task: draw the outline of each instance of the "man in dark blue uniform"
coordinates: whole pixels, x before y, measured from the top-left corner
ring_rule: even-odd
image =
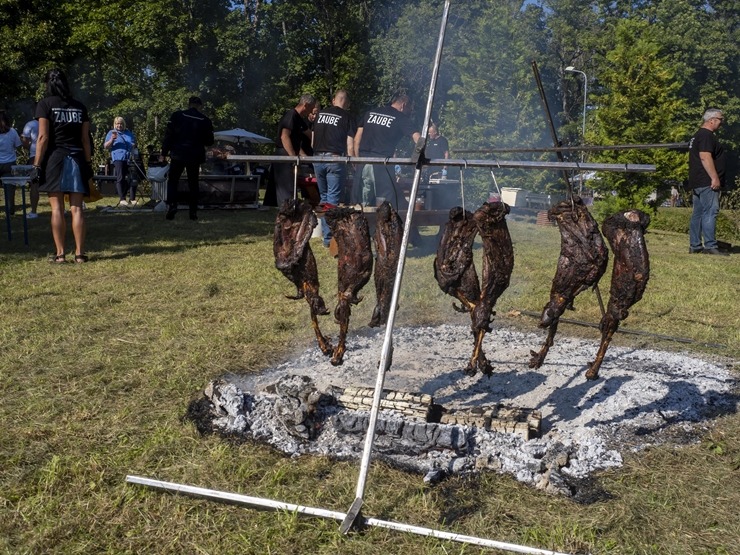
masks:
[[[205,160],[205,147],[214,144],[214,135],[212,121],[200,112],[203,104],[199,97],[193,96],[189,98],[187,110],[174,112],[168,121],[162,147],[162,159],[170,155],[170,168],[167,187],[167,200],[168,208],[165,219],[174,220],[178,204],[178,184],[183,171],[187,172],[189,192],[189,212],[191,220],[197,220],[197,211],[199,191],[199,178],[200,166]]]

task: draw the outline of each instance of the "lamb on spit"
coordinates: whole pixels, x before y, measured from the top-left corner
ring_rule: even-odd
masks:
[[[493,202],[484,204],[473,214],[483,246],[483,266],[480,296],[471,313],[472,329],[475,336],[475,348],[466,372],[473,376],[477,370],[490,376],[493,370],[482,349],[482,344],[485,333],[491,331],[490,324],[495,313],[494,307],[501,294],[508,288],[514,264],[514,256],[512,242],[505,219],[510,210],[508,205],[502,202]]]
[[[376,256],[374,275],[374,280],[376,292],[376,305],[369,323],[369,327],[379,327],[387,323],[391,305],[394,282],[399,260],[403,234],[403,222],[396,211],[389,202],[385,201],[376,210],[376,225],[374,237]]]
[[[316,262],[309,243],[314,228],[318,221],[310,205],[306,202],[302,203],[296,200],[286,200],[278,213],[275,224],[273,246],[276,268],[296,286],[298,293],[294,296],[285,296],[290,299],[300,299],[305,297],[309,305],[312,324],[314,329],[319,347],[324,355],[330,355],[333,350],[329,340],[320,332],[317,315],[330,314],[319,292],[319,282]]]
[[[629,308],[642,298],[649,278],[649,258],[644,237],[644,233],[650,222],[650,216],[640,210],[629,210],[611,216],[605,220],[602,228],[614,255],[614,260],[611,283],[610,296],[607,309],[600,323],[600,328],[602,335],[600,346],[596,356],[586,373],[586,379],[597,380],[600,366],[613,336],[622,320],[626,319],[629,313]]]
[[[443,292],[458,299],[461,303],[460,308],[453,303],[453,309],[462,312],[471,312],[480,297],[480,288],[477,274],[473,259],[473,243],[478,230],[472,214],[461,207],[455,207],[450,210],[449,219],[445,226],[434,262],[434,276]]]
[[[513,248],[505,219],[510,207],[503,203],[485,203],[473,214],[458,206],[450,210],[450,217],[445,227],[434,263],[435,278],[444,292],[460,300],[461,306],[452,305],[457,311],[470,312],[472,332],[475,338],[474,352],[464,373],[474,375],[478,370],[487,375],[491,375],[493,369],[481,348],[485,333],[491,331],[490,325],[494,306],[501,293],[508,287],[514,263]],[[473,243],[477,233],[481,236],[483,247],[483,264],[482,287],[479,283],[473,257]]]
[[[335,318],[340,326],[339,338],[330,363],[335,366],[341,365],[346,348],[346,339],[351,311],[351,304],[358,304],[363,298],[356,295],[369,281],[372,273],[373,263],[368,222],[362,212],[349,208],[333,208],[326,212],[325,217],[338,246],[338,301],[334,313]]]
[[[548,334],[544,344],[539,352],[531,351],[530,368],[537,368],[541,367],[553,342],[558,327],[559,319],[567,308],[573,309],[573,302],[576,296],[590,287],[595,287],[605,271],[608,263],[608,252],[596,222],[579,196],[573,195],[572,201],[566,200],[549,209],[549,217],[557,222],[561,236],[561,249],[556,272],[552,285],[549,302],[544,307],[539,327],[548,329]]]

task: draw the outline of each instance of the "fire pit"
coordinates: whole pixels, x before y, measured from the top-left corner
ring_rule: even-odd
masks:
[[[497,328],[486,339],[485,349],[493,355],[494,375],[469,377],[462,372],[469,355],[470,331],[468,326],[446,325],[433,327],[395,329],[393,364],[386,376],[387,391],[382,402],[373,456],[390,464],[423,475],[431,483],[451,474],[489,470],[511,474],[518,480],[556,494],[579,496],[579,484],[597,471],[621,466],[623,452],[669,441],[683,443],[696,441],[714,417],[737,410],[736,382],[727,363],[711,362],[684,354],[645,349],[612,347],[604,360],[600,380],[588,382],[583,375],[598,346],[598,341],[563,337],[552,349],[545,364],[538,370],[528,369],[529,350],[541,341],[541,335]],[[287,362],[258,374],[228,375],[208,386],[203,396],[192,403],[189,412],[201,430],[247,437],[270,445],[292,455],[318,455],[341,459],[360,458],[383,335],[378,331],[350,335],[344,366],[335,367],[314,346]]]

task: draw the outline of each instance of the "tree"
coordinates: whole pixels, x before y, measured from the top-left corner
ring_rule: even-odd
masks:
[[[656,37],[656,30],[646,20],[634,19],[619,19],[614,28],[613,41],[600,65],[598,77],[599,88],[594,96],[596,103],[594,130],[588,133],[589,142],[602,145],[663,143],[683,141],[683,129],[686,101],[679,96],[683,83],[676,78],[669,61],[662,53]],[[655,191],[662,191],[672,182],[679,182],[685,173],[686,155],[665,149],[655,150],[604,151],[592,156],[596,161],[606,163],[656,164],[657,172],[653,174],[601,172],[595,188],[612,200],[611,191],[617,192],[616,206],[609,206],[609,210],[633,207],[648,208],[648,196]]]

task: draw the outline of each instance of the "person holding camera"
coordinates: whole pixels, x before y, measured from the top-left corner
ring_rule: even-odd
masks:
[[[128,176],[128,166],[132,151],[135,146],[135,138],[132,132],[126,129],[126,124],[123,117],[118,116],[114,118],[113,128],[107,133],[104,144],[104,148],[111,151],[111,157],[114,168],[114,174],[116,181],[116,190],[119,197],[119,206],[135,206],[137,202],[136,199],[136,188],[135,181],[129,185]],[[126,200],[126,196],[130,189],[130,203]]]

